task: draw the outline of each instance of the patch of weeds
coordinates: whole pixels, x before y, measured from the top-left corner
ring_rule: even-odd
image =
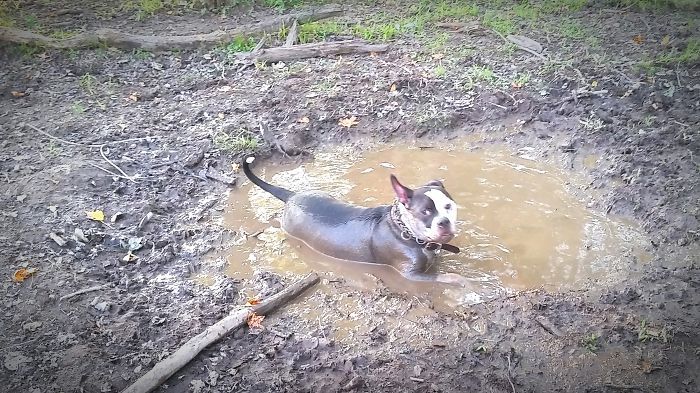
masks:
[[[490,84],[494,82],[496,78],[494,71],[490,68],[486,66],[478,66],[474,65],[468,69],[466,74],[474,83],[479,82],[484,82]]]
[[[321,22],[313,22],[300,25],[298,31],[298,39],[299,43],[306,43],[324,40],[327,37],[341,32],[342,30],[341,26],[336,22],[326,21]],[[286,32],[284,36],[286,39]]]
[[[640,72],[642,72],[647,75],[653,75],[660,69],[655,65],[654,61],[647,59],[643,59],[645,60],[641,60],[635,65],[635,69]]]
[[[434,69],[434,75],[438,78],[443,78],[446,74],[446,68],[441,64]]]
[[[31,14],[24,16],[24,24],[28,30],[37,30],[41,27],[39,20],[35,15]]]
[[[13,52],[20,56],[25,57],[32,57],[44,50],[42,47],[36,45],[30,44],[20,44],[13,46]]]
[[[77,115],[81,115],[85,113],[86,109],[84,105],[80,101],[76,101],[71,105],[70,110],[73,114]]]
[[[579,119],[579,123],[583,125],[584,129],[592,132],[596,132],[604,127],[604,122],[598,117],[593,114],[589,114],[589,116],[585,119]]]
[[[588,5],[589,0],[546,0],[541,3],[539,7],[542,12],[549,13],[566,13],[580,11],[587,3]]]
[[[677,9],[682,10],[696,10],[700,9],[700,4],[695,0],[608,0],[611,5],[626,7],[631,7],[647,11],[652,10]]]
[[[263,2],[266,6],[277,9],[283,11],[293,7],[298,6],[301,2],[301,0],[263,0]]]
[[[507,56],[511,56],[515,54],[518,49],[518,46],[512,43],[504,43],[500,48],[500,50],[503,54]]]
[[[213,144],[220,150],[234,155],[242,153],[251,153],[257,150],[260,145],[258,138],[247,130],[242,128],[233,135],[223,132],[219,132],[213,136]]]
[[[669,343],[670,339],[668,332],[665,327],[660,329],[652,327],[648,324],[646,320],[642,319],[639,326],[638,331],[638,340],[641,342],[656,341],[660,341],[664,343]]]
[[[369,25],[355,25],[353,28],[353,33],[358,36],[367,41],[387,41],[396,37],[400,31],[400,25],[392,23],[376,24],[377,23]]]
[[[448,33],[442,33],[430,38],[428,45],[431,53],[436,53],[443,52],[450,37]]]
[[[137,59],[145,61],[145,60],[149,60],[153,55],[151,52],[140,48],[136,48],[132,50],[132,56]]]
[[[529,73],[525,74],[520,74],[513,80],[512,85],[513,87],[517,88],[521,88],[525,86],[529,83],[531,77]]]
[[[59,39],[66,39],[74,36],[78,33],[74,32],[61,30],[55,30],[57,31],[53,31],[48,35],[51,37]]]
[[[568,38],[578,40],[584,38],[586,33],[584,28],[579,22],[575,21],[563,21],[560,25],[560,32],[562,36]]]
[[[240,52],[248,52],[253,50],[257,44],[257,40],[252,37],[240,36],[236,36],[225,48],[225,53],[232,54]]]
[[[148,17],[152,16],[157,12],[164,8],[164,4],[162,0],[140,0],[138,4],[136,19],[138,20],[142,20]]]
[[[95,88],[98,82],[96,77],[90,74],[91,73],[85,73],[80,79],[79,84],[80,86],[87,94],[92,95],[95,93]]]
[[[478,6],[471,4],[466,4],[462,1],[441,1],[436,4],[435,9],[431,12],[430,19],[433,21],[460,20],[478,15],[479,11]]]
[[[11,6],[10,2],[2,1],[4,2],[0,2],[0,27],[13,27],[15,24],[15,22],[11,15],[12,13],[11,7],[12,9],[13,7],[16,12],[19,6],[17,5],[14,7]]]
[[[657,58],[657,62],[664,65],[675,64],[688,64],[688,65],[696,63],[700,61],[700,38],[690,38],[687,42],[685,48],[679,53],[663,54]]]
[[[599,338],[601,337],[594,333],[591,333],[591,334],[584,337],[581,342],[581,345],[586,349],[592,353],[596,353],[596,352],[599,348]]]
[[[530,4],[526,2],[518,4],[513,7],[513,13],[518,17],[526,20],[533,21],[537,19],[539,15],[539,10]]]
[[[484,27],[485,26],[494,30],[504,35],[508,35],[514,33],[516,29],[513,20],[506,16],[500,13],[493,11],[488,11],[484,14],[482,23],[483,21]]]
[[[488,353],[488,348],[483,344],[479,344],[474,347],[473,351],[479,353]]]
[[[45,147],[47,154],[51,157],[56,157],[60,155],[62,151],[61,150],[60,146],[54,140],[50,140],[46,145],[43,146]]]

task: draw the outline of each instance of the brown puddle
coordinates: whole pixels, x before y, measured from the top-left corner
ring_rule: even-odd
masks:
[[[575,176],[533,161],[514,156],[508,150],[494,148],[469,152],[462,141],[448,150],[433,148],[424,149],[401,146],[360,154],[339,150],[318,154],[314,161],[297,167],[256,167],[254,171],[272,183],[294,190],[323,190],[338,198],[359,205],[369,206],[392,203],[393,197],[388,175],[393,172],[405,185],[418,186],[433,178],[443,179],[448,190],[459,205],[459,234],[452,243],[463,249],[461,254],[443,254],[437,265],[438,271],[458,273],[469,278],[473,284],[470,288],[461,289],[433,284],[409,283],[388,267],[339,261],[319,255],[293,239],[287,239],[273,218],[282,212],[282,203],[248,182],[231,193],[225,219],[226,226],[258,236],[250,236],[229,252],[227,274],[234,277],[248,278],[256,269],[287,273],[305,273],[312,270],[331,271],[357,288],[372,289],[377,284],[366,272],[380,278],[391,289],[402,292],[430,294],[437,308],[449,308],[456,305],[477,302],[503,292],[543,287],[552,290],[582,289],[589,280],[600,283],[613,282],[627,274],[630,257],[647,258],[644,248],[648,243],[644,236],[630,224],[590,210],[566,190],[566,183],[573,184]]]

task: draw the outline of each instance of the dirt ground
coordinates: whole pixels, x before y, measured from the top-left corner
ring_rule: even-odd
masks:
[[[445,15],[416,31],[391,36],[387,53],[312,59],[284,64],[251,67],[240,71],[223,49],[153,53],[102,48],[77,51],[43,50],[25,46],[4,46],[0,55],[0,237],[3,299],[0,317],[0,390],[30,392],[113,392],[122,390],[192,336],[245,302],[248,293],[271,294],[299,277],[263,272],[246,281],[218,275],[209,287],[191,279],[215,254],[229,248],[237,234],[217,220],[239,175],[234,165],[248,151],[276,163],[306,160],[325,147],[342,143],[366,150],[380,142],[417,140],[426,144],[472,135],[475,148],[499,143],[587,177],[591,183],[578,193],[597,196],[589,208],[636,221],[651,240],[651,261],[629,260],[630,277],[612,288],[593,282],[586,290],[564,293],[528,291],[448,312],[411,312],[431,300],[381,289],[362,292],[331,273],[323,273],[325,291],[311,289],[302,300],[325,318],[315,321],[283,308],[263,321],[263,331],[240,330],[207,349],[158,389],[165,392],[376,391],[589,392],[700,392],[700,285],[699,246],[700,64],[697,54],[699,11],[616,9],[598,1],[573,10],[550,0],[561,7],[534,16],[506,1],[480,4],[476,15]],[[146,34],[187,34],[248,23],[280,11],[260,6],[228,10],[228,16],[182,9],[134,21],[133,10],[103,3],[35,1],[9,11],[15,27],[72,30],[105,26]],[[354,3],[338,21],[358,24],[410,17],[417,2]],[[340,304],[359,304],[368,329],[350,340],[339,340],[325,320],[348,318]],[[513,31],[542,44],[545,58],[515,48],[491,30],[501,14],[509,16]],[[460,31],[438,27],[438,22],[470,22],[474,28]],[[14,271],[38,269],[21,283],[12,281]],[[86,211],[104,210],[104,223],[87,218]],[[338,121],[355,115],[359,124],[344,128]],[[65,295],[97,286],[90,292],[62,299]]]

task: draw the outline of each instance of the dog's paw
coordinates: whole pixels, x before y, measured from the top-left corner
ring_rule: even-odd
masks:
[[[469,280],[461,275],[454,273],[445,273],[439,275],[437,281],[444,283],[450,284],[451,285],[455,285],[463,288],[468,286]]]

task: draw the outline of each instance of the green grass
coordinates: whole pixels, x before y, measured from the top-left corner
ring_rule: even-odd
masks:
[[[685,47],[681,52],[663,54],[657,58],[657,62],[664,65],[679,64],[684,64],[689,65],[694,64],[700,61],[700,38],[690,38],[687,42]]]
[[[586,32],[583,26],[577,21],[568,20],[560,22],[560,26],[559,30],[562,36],[566,38],[577,40],[583,39],[586,35]]]
[[[88,94],[91,95],[95,94],[95,89],[98,82],[96,77],[88,73],[85,73],[80,79],[79,84],[82,89]]]
[[[434,75],[438,78],[443,78],[446,74],[446,68],[441,64],[434,69]]]
[[[581,345],[586,349],[592,353],[596,353],[596,352],[599,348],[599,338],[600,338],[597,334],[593,333],[589,335],[585,336],[581,342]]]
[[[669,334],[665,327],[660,329],[656,328],[649,325],[646,320],[642,319],[638,328],[638,340],[641,342],[656,341],[660,341],[667,344],[670,340]]]
[[[269,7],[275,8],[282,11],[287,9],[292,8],[301,4],[301,0],[263,0],[263,4]]]
[[[215,146],[220,150],[231,154],[250,153],[255,152],[260,147],[260,143],[256,136],[248,131],[242,128],[237,131],[235,135],[231,135],[224,132],[220,132],[214,135],[213,140]]]
[[[480,84],[492,85],[497,81],[497,77],[492,69],[486,66],[473,65],[468,69],[464,75],[464,86],[467,90],[471,90],[475,85]]]
[[[517,4],[513,8],[513,13],[519,18],[527,20],[532,21],[536,20],[539,16],[539,12],[540,12],[538,7],[533,6],[526,2],[526,3]]]
[[[248,52],[253,50],[257,44],[257,40],[252,37],[240,36],[236,36],[229,44],[225,46],[224,51],[230,54],[241,52]]]
[[[687,10],[696,10],[700,9],[700,3],[696,0],[609,0],[609,3],[614,6],[627,7],[631,7],[647,11],[656,10],[666,10],[670,9]]]
[[[503,13],[494,11],[488,11],[484,14],[482,22],[485,26],[494,30],[504,35],[513,34],[516,30],[514,22],[511,18]]]
[[[152,58],[153,54],[149,51],[140,48],[136,48],[132,50],[132,56],[137,59],[142,60],[148,60]]]
[[[49,33],[49,36],[54,38],[61,39],[65,39],[70,38],[76,35],[77,34],[76,32],[60,30],[56,30]]]
[[[336,22],[330,21],[320,21],[300,25],[298,29],[298,39],[299,43],[306,43],[324,40],[327,37],[336,34],[338,34],[343,31],[343,27]],[[281,38],[282,39],[286,38],[286,34],[285,32]]]
[[[81,115],[85,113],[86,109],[82,102],[76,101],[71,105],[70,109],[73,114],[77,115]]]
[[[368,25],[356,25],[352,28],[354,35],[368,41],[389,41],[399,35],[401,28],[399,24],[395,23],[375,23]]]

